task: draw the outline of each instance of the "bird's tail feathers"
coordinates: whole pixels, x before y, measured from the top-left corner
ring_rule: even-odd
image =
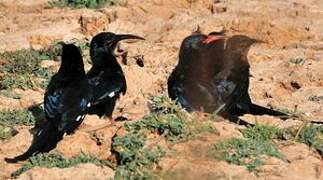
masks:
[[[59,131],[57,127],[53,125],[53,123],[49,121],[47,121],[34,136],[34,138],[31,145],[26,152],[20,155],[13,158],[5,158],[5,161],[9,163],[15,163],[19,161],[23,161],[28,159],[30,157],[39,153],[49,152],[50,150],[54,149],[59,141],[63,139],[64,132]]]
[[[250,107],[250,114],[257,115],[268,115],[277,116],[281,119],[285,120],[291,117],[287,114],[282,112],[270,109],[256,104],[251,104]]]

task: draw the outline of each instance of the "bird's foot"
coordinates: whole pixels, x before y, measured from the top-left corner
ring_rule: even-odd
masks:
[[[86,128],[86,125],[83,123],[81,123],[78,128],[78,129],[82,129]]]
[[[105,119],[109,121],[109,125],[112,126],[116,126],[116,120],[111,116],[107,116]]]
[[[115,119],[111,118],[110,121],[110,126],[116,126],[116,124],[117,124]]]

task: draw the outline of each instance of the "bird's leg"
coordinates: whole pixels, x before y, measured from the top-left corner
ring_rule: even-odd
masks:
[[[108,128],[116,126],[116,121],[111,117],[113,116],[107,116],[105,117],[104,118],[104,119],[109,121],[110,122],[106,124],[106,123],[93,127],[88,128],[83,130],[85,132],[90,132],[100,130],[106,128]]]
[[[109,119],[110,123],[110,126],[116,126],[116,122],[114,118],[111,117],[113,116],[110,116],[106,118]]]

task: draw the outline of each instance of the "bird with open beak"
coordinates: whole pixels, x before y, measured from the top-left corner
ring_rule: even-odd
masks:
[[[251,45],[260,41],[245,36],[239,35],[234,36],[225,41],[224,33],[213,32],[207,35],[198,33],[189,36],[184,39],[181,45],[179,55],[179,60],[177,65],[171,74],[168,80],[168,91],[169,95],[173,100],[177,99],[182,106],[189,111],[200,111],[208,113],[216,113],[228,119],[236,120],[237,116],[248,113],[257,115],[266,114],[278,116],[286,116],[286,114],[253,104],[248,93],[249,81],[249,65],[247,55]]]
[[[92,63],[92,67],[86,75],[87,78],[92,89],[93,95],[91,102],[90,108],[88,112],[90,114],[95,114],[100,117],[104,116],[107,117],[114,122],[112,115],[117,99],[119,100],[120,94],[126,94],[127,86],[125,77],[121,67],[118,62],[114,54],[114,51],[119,41],[123,40],[130,39],[144,40],[144,38],[138,36],[127,34],[116,34],[109,32],[102,32],[93,37],[90,44],[90,56]]]

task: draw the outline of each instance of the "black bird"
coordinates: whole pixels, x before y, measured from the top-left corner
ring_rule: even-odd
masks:
[[[80,125],[85,116],[91,97],[91,90],[89,87],[88,82],[85,76],[84,66],[80,50],[73,44],[63,44],[61,65],[58,72],[52,77],[45,93],[44,100],[44,107],[46,120],[36,133],[35,133],[32,144],[26,152],[12,159],[6,158],[6,162],[15,162],[25,160],[36,154],[44,152],[48,152],[56,147],[57,143],[62,140],[64,133],[70,134]]]
[[[181,45],[179,55],[179,62],[170,76],[168,80],[168,91],[169,95],[173,100],[177,99],[180,104],[189,111],[200,111],[210,113],[216,113],[229,119],[236,120],[237,116],[248,113],[258,115],[267,114],[277,116],[287,116],[286,114],[263,107],[253,104],[248,93],[249,81],[249,66],[247,54],[252,44],[260,41],[245,36],[239,35],[232,37],[225,42],[224,35],[221,33],[213,32],[208,35],[198,34],[194,34],[184,39]]]
[[[127,88],[126,80],[123,72],[121,67],[118,62],[114,54],[114,51],[119,41],[127,39],[137,39],[144,40],[144,38],[138,36],[127,34],[116,34],[109,32],[102,32],[93,37],[90,44],[90,56],[92,63],[92,67],[86,75],[93,92],[93,98],[91,101],[91,106],[87,114],[95,114],[100,117],[105,116],[109,118],[113,123],[112,114],[117,100],[122,92],[123,96],[126,92]]]

